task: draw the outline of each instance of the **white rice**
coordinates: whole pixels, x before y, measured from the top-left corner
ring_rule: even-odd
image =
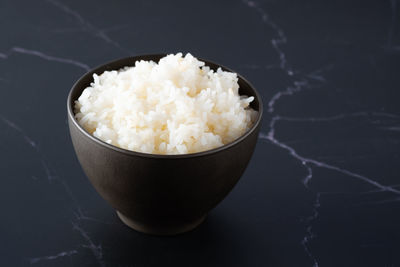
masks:
[[[239,96],[238,91],[239,87],[236,73],[225,72],[219,69],[215,72],[189,53],[184,57],[179,53],[169,55],[161,59],[158,64],[151,61],[137,61],[134,67],[126,67],[119,70],[107,71],[100,75],[93,74],[94,81],[84,90],[79,98],[75,103],[75,116],[81,126],[96,137],[108,143],[129,150],[157,154],[181,154],[199,152],[215,148],[231,142],[245,133],[252,125],[257,113],[249,107],[249,103],[253,101],[255,97]]]

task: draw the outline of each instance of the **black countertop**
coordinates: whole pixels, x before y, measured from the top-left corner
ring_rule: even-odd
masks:
[[[397,0],[353,1],[239,1],[81,1],[59,0],[37,1],[10,1],[0,1],[0,157],[1,161],[0,198],[0,266],[310,266],[400,266],[400,4]],[[137,233],[121,223],[113,210],[95,191],[83,173],[73,151],[66,123],[66,98],[71,85],[90,68],[114,59],[131,55],[154,53],[175,53],[181,51],[215,61],[234,69],[249,79],[262,94],[266,110],[261,134],[255,153],[243,177],[228,197],[210,213],[208,218],[197,230],[175,237],[156,237]]]

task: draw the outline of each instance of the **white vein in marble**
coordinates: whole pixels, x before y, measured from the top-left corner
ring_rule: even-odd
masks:
[[[305,157],[300,155],[295,149],[284,143],[278,140],[275,136],[275,128],[276,122],[283,120],[292,121],[323,121],[336,120],[339,118],[347,117],[341,113],[340,115],[334,116],[327,118],[296,118],[282,117],[278,115],[273,117],[269,125],[270,129],[268,133],[260,133],[259,137],[264,140],[267,140],[283,149],[288,151],[290,155],[300,161],[303,165],[308,164],[314,165],[314,166],[331,170],[341,173],[354,178],[358,179],[371,185],[382,191],[391,192],[396,194],[400,194],[400,190],[392,187],[383,185],[373,179],[368,177],[327,163],[310,158]],[[309,177],[308,181],[311,179]]]
[[[260,4],[254,1],[244,0],[242,1],[249,7],[256,10],[261,16],[262,21],[271,28],[275,31],[278,37],[271,39],[272,46],[277,53],[279,57],[279,66],[288,76],[292,76],[300,72],[296,70],[289,66],[287,58],[282,47],[288,40],[285,33],[282,28],[275,23],[264,9],[260,7]],[[270,113],[274,113],[274,105],[281,97],[285,96],[289,96],[302,91],[313,87],[308,79],[311,79],[323,83],[327,80],[322,76],[321,72],[327,69],[331,69],[334,65],[327,65],[329,66],[319,69],[315,70],[312,72],[303,76],[302,78],[294,81],[292,86],[288,86],[285,90],[277,92],[268,102],[268,107],[267,111]],[[254,66],[250,66],[254,68]]]
[[[281,91],[279,91],[272,96],[268,102],[268,107],[267,111],[272,114],[275,110],[275,103],[279,100],[284,96],[291,96],[297,93],[301,92],[305,89],[312,89],[320,87],[323,83],[327,82],[325,78],[322,74],[324,71],[331,70],[333,67],[332,63],[328,65],[317,69],[307,74],[303,74],[302,77],[294,81],[292,85]],[[294,73],[301,76],[301,72],[295,69]],[[313,79],[314,83],[311,83]]]
[[[16,131],[22,136],[24,141],[37,152],[41,159],[41,163],[44,170],[49,181],[50,182],[54,180],[58,181],[62,186],[66,192],[77,208],[78,212],[75,213],[76,217],[76,221],[71,222],[74,230],[78,231],[87,243],[82,247],[88,248],[93,254],[98,262],[99,266],[106,266],[102,260],[102,249],[101,245],[95,245],[91,239],[89,235],[79,224],[80,220],[89,220],[98,222],[102,222],[101,221],[85,216],[82,210],[67,183],[58,176],[54,175],[48,164],[35,141],[24,131],[15,123],[7,119],[0,115],[1,122],[2,121],[8,126]],[[42,260],[49,259],[53,259],[66,255],[63,252],[59,254],[54,256],[40,257],[31,259],[31,263],[35,263]]]
[[[268,133],[260,133],[260,139],[266,140],[279,147],[287,151],[292,157],[296,159],[307,169],[307,176],[302,180],[305,187],[309,189],[309,183],[313,177],[313,174],[311,166],[328,169],[358,179],[375,187],[377,192],[390,192],[399,195],[400,191],[394,187],[383,185],[375,180],[363,175],[320,161],[302,156],[291,146],[278,140],[275,135],[275,125],[277,121],[285,120],[288,121],[306,121],[310,122],[331,121],[342,119],[349,116],[381,116],[391,118],[398,118],[398,114],[390,114],[382,112],[374,112],[370,113],[364,112],[359,112],[351,114],[341,114],[323,118],[299,118],[283,117],[276,114],[271,120],[269,126],[270,128]],[[294,70],[290,67],[286,56],[281,46],[286,44],[288,40],[282,28],[277,25],[260,5],[256,1],[244,0],[243,2],[249,7],[256,10],[261,17],[263,22],[276,32],[278,37],[271,40],[271,43],[278,55],[280,60],[280,67],[290,77],[300,72]],[[291,96],[306,89],[311,88],[310,83],[310,79],[317,81],[321,83],[326,83],[326,78],[320,73],[324,70],[321,69],[308,74],[302,75],[294,81],[293,86],[290,86],[272,96],[268,103],[268,112],[272,114],[275,112],[274,106],[276,102],[284,96]],[[321,193],[317,191],[312,215],[306,221],[306,234],[301,242],[302,246],[313,263],[314,267],[319,267],[317,259],[310,250],[308,242],[315,237],[312,228],[312,224],[319,216],[318,210],[321,205],[320,201]],[[389,46],[393,48],[392,41],[396,17],[396,0],[391,0],[392,16],[392,25],[389,34]],[[327,67],[333,69],[333,65]]]
[[[70,7],[63,3],[59,1],[55,0],[45,0],[49,3],[53,5],[69,16],[75,20],[83,31],[87,32],[109,44],[113,46],[123,52],[128,54],[132,54],[133,53],[129,50],[123,47],[116,41],[109,37],[107,33],[106,34],[107,30],[103,30],[99,29],[92,24],[88,21],[76,11],[70,8]]]
[[[304,79],[303,80],[297,81],[294,82],[294,86],[290,86],[285,89],[287,90],[277,92],[269,101],[268,104],[268,112],[270,113],[274,112],[274,108],[275,104],[281,97],[285,96],[289,96],[301,91],[305,88],[310,88],[310,85],[308,81]]]
[[[83,69],[89,72],[90,68],[88,65],[73,59],[58,57],[46,54],[43,52],[35,50],[19,47],[12,47],[8,52],[4,53],[0,53],[0,58],[4,59],[8,59],[11,54],[15,53],[28,55],[38,57],[44,60],[49,61],[55,62],[72,65]]]
[[[32,147],[36,149],[37,147],[36,143],[16,124],[13,122],[7,119],[1,115],[0,114],[0,119],[8,126],[19,133],[23,138],[26,143],[27,143]]]
[[[80,235],[86,242],[87,243],[81,246],[88,249],[89,249],[92,253],[97,261],[97,262],[99,266],[103,267],[105,266],[105,262],[103,260],[103,253],[102,246],[101,244],[97,245],[94,243],[90,237],[89,233],[84,230],[77,222],[71,222],[74,230],[76,230]]]
[[[244,3],[249,7],[255,10],[261,17],[262,21],[276,32],[277,36],[276,38],[271,39],[271,42],[272,46],[278,54],[280,62],[279,65],[282,70],[286,71],[286,73],[290,76],[294,74],[292,69],[288,66],[288,64],[286,56],[281,47],[281,46],[286,44],[287,43],[287,39],[286,35],[282,29],[271,19],[269,15],[265,10],[261,8],[259,3],[254,1],[247,0],[243,0]]]
[[[62,186],[67,194],[76,206],[79,210],[80,208],[78,202],[67,183],[57,175],[55,171],[50,167],[48,161],[45,156],[40,149],[39,145],[35,141],[19,126],[15,123],[0,115],[0,120],[12,129],[19,133],[23,139],[38,155],[43,169],[49,182],[56,181]]]
[[[72,250],[68,251],[64,251],[59,253],[55,255],[47,256],[32,258],[28,261],[30,261],[30,264],[35,264],[42,261],[48,261],[58,259],[62,257],[68,257],[78,253],[78,251],[76,250]]]
[[[243,0],[244,3],[250,8],[255,10],[260,16],[264,24],[265,24],[275,31],[278,37],[271,39],[271,43],[274,49],[277,53],[280,61],[279,66],[289,77],[293,76],[297,71],[295,71],[288,65],[287,58],[281,46],[287,43],[287,38],[282,28],[277,25],[270,17],[264,9],[260,7],[260,4],[254,1],[248,0]],[[308,185],[312,178],[312,170],[308,161],[298,155],[294,149],[287,145],[280,142],[274,137],[275,129],[275,123],[276,119],[272,119],[270,125],[270,132],[267,134],[260,133],[259,137],[270,141],[274,144],[286,150],[287,150],[305,166],[307,170],[307,175],[303,180],[303,184],[308,189]],[[297,79],[293,84],[282,91],[278,91],[268,102],[268,113],[274,113],[274,107],[276,102],[282,98],[282,96],[291,96],[296,93],[301,91],[305,88],[310,88],[310,83],[306,76],[299,79]],[[306,226],[306,234],[301,243],[308,256],[314,262],[314,267],[318,267],[318,263],[317,258],[313,255],[308,247],[309,236],[313,235],[311,225]],[[325,78],[318,72],[309,74],[308,78],[319,81],[325,82]],[[316,220],[317,216],[313,219]]]
[[[78,208],[76,212],[74,213],[76,220],[77,221],[79,222],[83,221],[87,221],[101,224],[108,225],[120,225],[115,223],[110,222],[106,222],[92,217],[87,216],[82,210],[81,208]]]
[[[393,119],[394,118],[398,118],[398,115],[379,112],[357,112],[350,114],[341,114],[328,117],[317,118],[313,117],[305,118],[300,118],[282,117],[277,115],[272,118],[269,125],[270,129],[268,133],[260,133],[259,137],[264,140],[268,140],[273,144],[287,151],[293,157],[299,161],[307,170],[307,176],[303,179],[303,183],[307,189],[308,185],[313,176],[312,169],[309,165],[312,165],[316,167],[323,168],[335,171],[360,180],[373,186],[378,189],[367,193],[388,192],[400,195],[400,190],[395,187],[397,186],[389,186],[383,185],[371,178],[324,162],[302,156],[292,147],[276,139],[275,132],[276,122],[281,120],[290,121],[324,122],[337,120],[349,117],[362,116],[381,116]],[[306,219],[306,234],[301,242],[304,249],[309,257],[313,262],[313,267],[319,267],[318,262],[316,257],[314,256],[309,247],[309,243],[316,235],[313,233],[312,222],[318,219],[318,208],[321,206],[320,201],[321,193],[317,192],[312,215]],[[371,204],[382,204],[390,202],[399,201],[399,197],[386,200],[376,201]]]
[[[321,205],[320,202],[320,198],[321,194],[320,193],[316,193],[315,202],[314,200],[313,209],[313,214],[305,219],[304,221],[305,221],[307,225],[306,230],[306,234],[301,242],[302,245],[304,249],[309,257],[313,262],[313,267],[318,267],[319,265],[317,260],[313,254],[311,252],[309,245],[310,240],[314,238],[316,236],[315,235],[312,229],[312,222],[316,220],[317,219],[319,215],[319,211],[318,210]]]

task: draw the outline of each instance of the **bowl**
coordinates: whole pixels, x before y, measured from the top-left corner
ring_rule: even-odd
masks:
[[[67,106],[69,130],[75,152],[84,172],[96,190],[117,212],[118,217],[128,226],[138,231],[150,234],[161,235],[172,235],[186,232],[193,229],[203,221],[210,210],[223,200],[239,180],[246,168],[255,148],[261,123],[263,108],[261,97],[251,84],[238,74],[239,94],[244,95],[255,96],[250,106],[258,112],[255,123],[246,133],[231,143],[214,149],[192,154],[166,155],[150,154],[126,150],[109,144],[93,136],[80,126],[74,116],[74,101],[78,99],[82,92],[93,80],[93,73],[100,74],[105,71],[116,70],[126,66],[133,66],[137,60],[152,60],[156,62],[166,54],[156,54],[131,57],[119,59],[97,67],[83,75],[73,86],[68,96]],[[232,70],[207,60],[199,59],[215,71],[219,66],[224,70],[233,72]]]

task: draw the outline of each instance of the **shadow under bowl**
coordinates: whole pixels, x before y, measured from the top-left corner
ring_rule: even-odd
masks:
[[[158,62],[165,54],[130,57],[119,59],[100,66],[84,74],[73,86],[69,94],[67,103],[68,115],[68,121],[72,143],[79,161],[86,175],[99,194],[115,208],[120,219],[128,226],[140,232],[159,235],[173,235],[189,231],[199,225],[204,219],[209,211],[225,198],[241,177],[253,153],[257,140],[263,112],[261,97],[251,84],[238,74],[239,91],[240,95],[254,96],[254,100],[250,106],[258,112],[255,123],[246,133],[234,141],[218,148],[197,153],[174,155],[159,155],[131,151],[111,145],[95,137],[83,129],[74,117],[74,102],[78,99],[82,92],[93,80],[93,73],[100,74],[106,71],[117,70],[126,66],[133,66],[137,60],[151,60]],[[207,66],[215,70],[220,67],[227,71],[234,71],[215,63],[201,59]]]

